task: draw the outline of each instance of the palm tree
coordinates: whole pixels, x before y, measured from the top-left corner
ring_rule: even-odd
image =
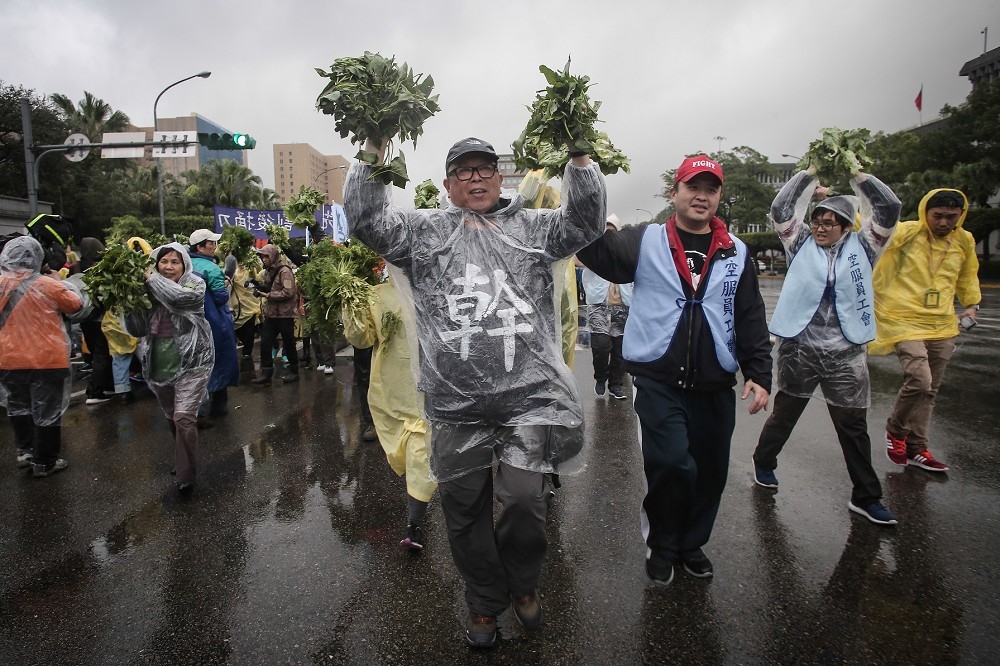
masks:
[[[103,134],[109,132],[119,132],[125,130],[130,122],[128,116],[120,111],[115,111],[105,102],[86,90],[84,98],[76,105],[67,96],[57,93],[51,95],[51,99],[58,109],[62,112],[71,131],[82,133],[95,143],[100,141]]]
[[[221,205],[236,208],[251,208],[261,201],[263,196],[262,179],[253,173],[251,169],[233,160],[221,160],[211,159],[198,171],[186,171],[182,175],[192,187],[188,189],[201,204],[208,206]]]

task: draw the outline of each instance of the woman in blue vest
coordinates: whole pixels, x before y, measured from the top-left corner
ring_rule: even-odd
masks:
[[[858,208],[854,196],[827,196],[812,170],[799,172],[780,190],[771,207],[771,220],[785,248],[789,269],[770,324],[770,332],[779,337],[776,385],[773,410],[762,431],[753,457],[757,485],[777,489],[777,458],[818,385],[833,422],[853,486],[849,509],[880,525],[896,525],[897,519],[881,502],[882,489],[871,462],[871,446],[866,419],[870,398],[870,384],[866,359],[867,343],[875,339],[874,294],[872,284],[873,267],[895,229],[901,202],[887,186],[870,174],[856,173],[850,184],[860,201],[861,223],[858,232],[853,230]],[[805,221],[810,202],[819,198],[806,225]]]

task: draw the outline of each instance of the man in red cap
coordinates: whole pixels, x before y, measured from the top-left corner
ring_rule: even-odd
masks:
[[[605,235],[576,255],[588,268],[613,283],[634,283],[630,315],[624,331],[623,354],[626,368],[634,377],[634,407],[639,418],[647,491],[641,507],[641,525],[647,549],[646,572],[656,584],[671,584],[676,563],[692,575],[703,579],[713,575],[713,565],[702,549],[710,537],[727,477],[731,439],[735,426],[735,372],[740,369],[745,379],[741,399],[753,398],[748,409],[752,415],[768,406],[772,370],[771,347],[763,300],[759,292],[755,268],[744,243],[729,233],[723,221],[715,217],[724,183],[721,165],[703,154],[683,160],[668,191],[676,212],[663,224],[648,224]]]

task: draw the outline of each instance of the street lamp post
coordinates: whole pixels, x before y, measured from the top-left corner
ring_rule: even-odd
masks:
[[[635,210],[640,212],[644,212],[648,214],[650,216],[650,220],[648,221],[652,221],[654,217],[655,217],[651,211],[641,208],[636,208]]]
[[[157,128],[157,107],[160,97],[171,88],[184,82],[194,78],[207,78],[211,75],[211,71],[204,71],[197,74],[186,77],[171,84],[164,88],[155,99],[153,112],[154,118],[154,141]],[[157,162],[157,175],[158,197],[161,234],[165,236],[165,218],[163,194],[162,173],[162,162]]]
[[[797,161],[801,159],[799,156],[788,154],[781,154],[782,157],[789,158],[793,159]]]

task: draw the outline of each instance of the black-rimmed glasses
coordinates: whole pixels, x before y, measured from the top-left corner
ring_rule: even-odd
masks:
[[[498,170],[497,164],[488,164],[475,167],[458,167],[448,172],[448,175],[456,177],[460,181],[468,181],[472,179],[474,172],[482,179],[488,179],[494,176]]]
[[[810,225],[813,229],[820,230],[824,230],[828,231],[837,226],[840,226],[838,222],[834,221],[822,221],[817,219],[811,221]]]

